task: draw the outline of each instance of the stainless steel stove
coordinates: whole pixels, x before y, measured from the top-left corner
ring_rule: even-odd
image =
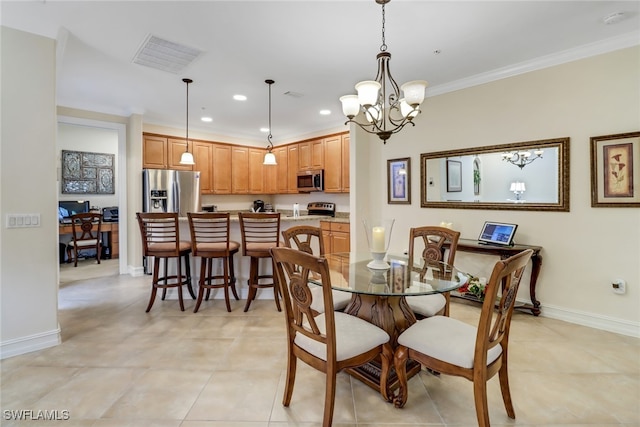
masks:
[[[308,215],[328,216],[335,217],[335,203],[329,202],[310,202],[307,206]]]

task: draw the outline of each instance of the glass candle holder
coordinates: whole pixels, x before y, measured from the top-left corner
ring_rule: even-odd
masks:
[[[385,256],[388,250],[392,230],[394,223],[394,219],[388,219],[373,223],[368,222],[365,218],[363,221],[366,233],[368,246],[373,260],[367,264],[367,267],[374,269],[389,269],[390,265],[384,261]]]

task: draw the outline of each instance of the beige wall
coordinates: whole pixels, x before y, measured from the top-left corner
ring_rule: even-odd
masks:
[[[57,278],[58,266],[57,243],[58,237],[56,171],[55,49],[55,42],[50,39],[1,27],[1,86],[2,90],[0,172],[0,212],[1,216],[0,239],[0,284],[1,354],[2,358],[58,344],[60,339],[57,315]],[[7,214],[39,213],[41,221],[37,228],[5,228]]]
[[[356,191],[372,191],[368,212],[380,210],[379,216],[396,218],[391,244],[394,251],[406,249],[409,227],[451,221],[464,238],[476,239],[484,220],[519,223],[516,239],[518,243],[543,246],[543,267],[539,278],[537,296],[542,303],[543,315],[550,316],[637,336],[640,324],[640,208],[591,208],[590,203],[590,136],[640,131],[640,47],[634,47],[426,99],[415,126],[393,136],[386,144],[367,134],[358,133],[353,142],[373,146],[369,159],[359,159],[360,163],[372,162],[379,173],[369,173],[370,182],[356,183]],[[549,138],[571,137],[570,212],[531,212],[420,208],[420,153]],[[386,200],[386,159],[410,157],[412,162],[412,205],[387,205]],[[495,260],[482,256],[458,253],[459,267],[486,274]],[[612,294],[610,282],[618,277],[627,281],[627,293],[623,295]],[[521,290],[519,298],[528,296]]]

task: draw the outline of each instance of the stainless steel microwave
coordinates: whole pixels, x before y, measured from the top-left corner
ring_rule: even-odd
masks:
[[[298,172],[297,179],[297,188],[299,192],[307,192],[324,191],[324,170],[308,170]]]

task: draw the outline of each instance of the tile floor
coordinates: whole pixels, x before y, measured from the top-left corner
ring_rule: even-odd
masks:
[[[88,259],[77,268],[61,266],[59,314],[63,343],[58,346],[1,361],[1,426],[140,427],[244,427],[321,426],[323,402],[324,375],[300,363],[291,407],[285,409],[281,403],[286,360],[284,321],[271,300],[256,300],[247,314],[243,312],[244,301],[233,302],[233,313],[226,313],[222,299],[204,302],[198,314],[191,313],[195,302],[187,299],[187,311],[181,313],[175,300],[160,301],[146,314],[150,277],[117,276],[117,261],[106,261],[99,267]],[[550,319],[516,313],[513,322],[510,351],[510,376],[517,419],[512,421],[506,416],[495,377],[488,385],[492,426],[640,426],[640,340]],[[343,373],[339,375],[334,422],[335,427],[412,426],[476,426],[471,382],[447,376],[437,377],[424,372],[410,380],[409,403],[401,410],[383,401],[373,390]],[[70,421],[17,421],[8,419],[12,410],[57,411],[60,418],[68,413]],[[454,301],[452,316],[474,323],[479,308]]]

